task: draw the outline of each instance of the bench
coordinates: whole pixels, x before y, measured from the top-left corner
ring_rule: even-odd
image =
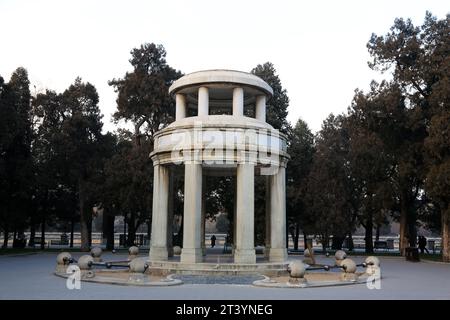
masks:
[[[433,254],[438,253],[440,253],[442,248],[441,249],[441,245],[434,245],[432,249],[428,248],[429,250],[433,252]]]
[[[42,246],[41,245],[43,239],[40,237],[35,237],[34,240],[34,247],[38,246]],[[44,241],[44,246],[45,246],[50,243],[48,241]]]
[[[388,246],[387,241],[375,241],[374,244],[374,249],[381,249],[388,250]]]
[[[48,245],[69,245],[69,241],[61,240],[50,240],[50,244]]]

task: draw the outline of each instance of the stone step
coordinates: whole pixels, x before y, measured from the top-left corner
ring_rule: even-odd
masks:
[[[199,275],[203,274],[220,275],[233,275],[254,274],[277,275],[287,273],[287,263],[268,263],[246,264],[224,263],[226,264],[202,263],[190,264],[175,262],[156,261],[150,262],[149,260],[149,270],[158,273],[166,274],[170,273]]]

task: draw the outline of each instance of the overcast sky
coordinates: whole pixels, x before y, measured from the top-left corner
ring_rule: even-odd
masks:
[[[441,0],[311,1],[250,1],[246,0],[206,1],[179,1],[163,0],[157,1],[31,0],[0,0],[0,74],[7,82],[12,72],[20,65],[28,69],[33,91],[35,85],[38,92],[48,88],[61,92],[79,76],[95,85],[100,95],[100,107],[105,116],[105,130],[115,129],[109,118],[116,108],[114,90],[106,84],[108,80],[123,76],[129,68],[130,50],[145,42],[163,44],[167,51],[167,61],[173,67],[185,73],[206,69],[221,68],[249,71],[256,65],[269,61],[274,64],[290,98],[289,121],[295,123],[300,116],[315,131],[319,130],[322,122],[329,113],[339,113],[345,111],[351,102],[355,88],[367,89],[371,79],[380,80],[382,76],[367,67],[368,55],[366,45],[372,32],[385,35],[396,17],[410,17],[416,25],[422,24],[427,9],[442,20],[449,11],[448,1]]]

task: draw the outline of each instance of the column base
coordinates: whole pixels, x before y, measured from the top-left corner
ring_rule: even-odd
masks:
[[[256,257],[255,250],[253,249],[235,249],[234,254],[234,263],[254,264],[256,263]]]
[[[270,262],[285,262],[287,259],[287,249],[285,248],[270,248],[269,259]]]
[[[203,261],[203,253],[202,248],[183,248],[182,251],[180,258],[180,262],[183,263],[199,263]]]
[[[168,252],[167,247],[151,247],[149,257],[151,261],[167,261],[168,259]]]

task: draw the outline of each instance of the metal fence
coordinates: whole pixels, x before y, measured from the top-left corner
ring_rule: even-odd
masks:
[[[70,243],[70,234],[59,232],[45,232],[45,248],[60,248],[69,247]],[[374,243],[374,249],[390,252],[394,252],[399,250],[399,236],[380,236],[378,240],[373,239]],[[436,253],[441,251],[441,238],[437,237],[431,237],[427,239],[427,249],[431,252]],[[149,247],[150,241],[147,233],[136,233],[135,245],[143,247]],[[354,251],[365,250],[365,240],[364,236],[352,236]],[[106,242],[101,232],[92,232],[92,245],[101,246],[105,246]],[[115,248],[126,247],[126,236],[122,233],[115,233],[114,240]],[[215,244],[217,247],[225,245],[227,235],[222,233],[214,233],[216,239]],[[322,249],[322,244],[319,238],[308,238],[312,243],[313,248],[320,250]],[[74,232],[73,245],[75,248],[80,247],[81,243],[80,232]],[[36,232],[35,237],[35,247],[39,247],[41,244],[42,237],[40,232]],[[211,245],[210,240],[213,233],[205,233],[205,244],[208,248]],[[304,248],[304,239],[302,234],[299,238],[298,246],[300,249]],[[349,242],[347,238],[342,245],[344,249],[349,249]],[[293,238],[289,236],[289,247],[291,250],[294,246]],[[12,247],[13,243],[12,234],[10,234],[8,242],[8,247]],[[30,238],[30,233],[26,231],[25,235],[27,246]],[[3,233],[0,237],[0,243],[3,243]],[[331,248],[331,239],[328,247]]]

